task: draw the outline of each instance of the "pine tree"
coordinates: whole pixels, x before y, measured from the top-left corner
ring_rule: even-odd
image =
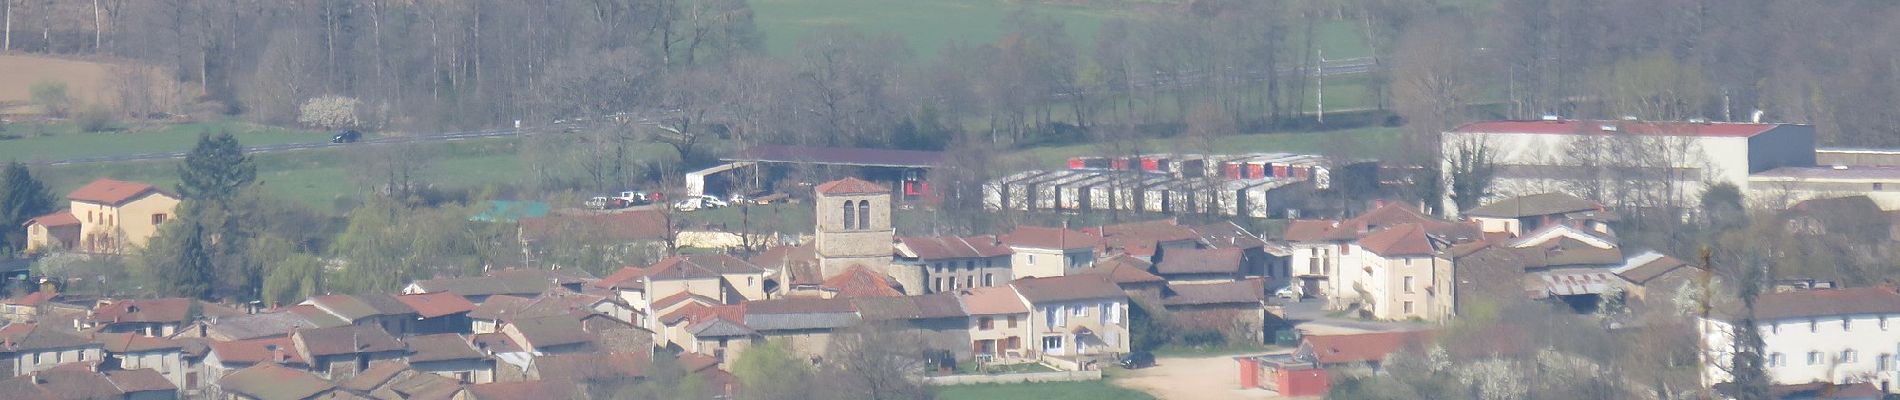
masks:
[[[230,133],[220,133],[215,136],[201,135],[199,141],[187,155],[179,170],[180,179],[179,194],[188,200],[204,200],[223,204],[234,197],[255,180],[256,168],[244,153],[242,147]]]
[[[1770,380],[1764,368],[1764,341],[1760,334],[1755,318],[1755,304],[1759,295],[1763,272],[1756,266],[1747,266],[1739,283],[1739,293],[1743,306],[1736,320],[1732,323],[1734,334],[1734,347],[1730,365],[1731,381],[1734,385],[1732,394],[1736,400],[1767,400],[1771,398],[1769,394]],[[1708,262],[1708,252],[1704,250],[1704,264]]]
[[[18,229],[29,219],[51,212],[55,206],[54,198],[45,185],[31,175],[25,165],[17,162],[10,162],[0,174],[0,228],[0,249],[0,255],[25,247],[25,229]]]
[[[204,228],[194,220],[181,217],[177,222],[164,225],[160,233],[140,255],[153,289],[163,295],[196,298],[209,298],[211,294],[212,260],[204,242]]]

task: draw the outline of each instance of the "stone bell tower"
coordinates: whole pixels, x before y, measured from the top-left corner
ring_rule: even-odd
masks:
[[[856,178],[847,178],[816,185],[815,190],[816,221],[814,246],[821,273],[827,278],[836,276],[854,265],[861,265],[871,270],[898,279],[899,283],[911,289],[913,283],[900,276],[893,276],[890,270],[894,235],[891,218],[892,198],[890,190],[882,185]]]

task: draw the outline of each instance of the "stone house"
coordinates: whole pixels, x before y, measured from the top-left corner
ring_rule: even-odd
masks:
[[[1012,285],[1005,285],[993,287],[965,289],[958,292],[956,297],[967,317],[965,321],[972,357],[979,362],[992,363],[1013,363],[1031,359],[1026,340],[1031,337],[1029,308]]]
[[[894,248],[895,263],[914,266],[923,270],[925,286],[921,293],[955,292],[961,288],[988,287],[1005,284],[1013,278],[1011,264],[1012,251],[995,237],[986,235],[966,237],[946,236],[924,237],[899,237]]]
[[[104,357],[103,345],[70,331],[62,331],[57,327],[33,323],[13,323],[0,328],[0,372],[7,376],[19,376],[47,370],[68,362],[100,362]]]
[[[1079,369],[1098,359],[1110,359],[1129,350],[1128,299],[1123,290],[1106,276],[1099,274],[1081,274],[1061,277],[1017,279],[1012,285],[1031,311],[1030,323],[1031,347],[1040,359]]]
[[[1256,277],[1233,281],[1208,283],[1169,283],[1162,302],[1167,311],[1167,321],[1177,332],[1218,331],[1231,342],[1256,343],[1265,343],[1267,339],[1265,332],[1270,319],[1266,310],[1265,279]]]
[[[1018,226],[1011,232],[1003,235],[1000,241],[1012,250],[1011,259],[1012,277],[1016,278],[1064,276],[1073,271],[1092,266],[1097,257],[1097,250],[1104,240],[1099,236],[1075,230],[1029,226]]]

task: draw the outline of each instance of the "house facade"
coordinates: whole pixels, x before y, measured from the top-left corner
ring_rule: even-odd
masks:
[[[1896,384],[1900,379],[1895,370],[1896,343],[1900,343],[1900,295],[1890,286],[1811,290],[1761,294],[1757,299],[1755,314],[1759,333],[1764,343],[1764,370],[1777,385],[1815,382],[1843,383],[1870,382],[1886,393],[1900,392]],[[1698,319],[1697,327],[1710,352],[1706,358],[1710,364],[1702,376],[1705,386],[1729,381],[1731,377],[1725,372],[1733,353],[1732,339],[1736,328],[1726,318]]]
[[[1011,249],[1012,253],[1010,264],[1013,278],[1064,276],[1073,271],[1092,266],[1097,257],[1096,249],[1103,243],[1099,236],[1084,232],[1065,229],[1028,226],[1019,226],[1013,231],[1002,236],[1001,241]]]
[[[1080,274],[1070,276],[1019,279],[1012,284],[1030,310],[1029,336],[1030,348],[1044,359],[1062,365],[1071,364],[1080,367],[1098,358],[1109,358],[1129,350],[1128,297],[1107,276],[1099,274]]]
[[[99,179],[68,193],[69,209],[29,220],[26,228],[28,235],[27,250],[31,252],[49,249],[61,249],[91,253],[120,254],[142,247],[157,232],[159,225],[173,217],[180,198],[146,183]]]
[[[1011,269],[1011,249],[994,236],[975,236],[969,237],[938,236],[934,237],[899,237],[893,249],[895,263],[915,266],[923,272],[925,285],[923,293],[954,292],[961,289],[1002,285],[1014,278]]]

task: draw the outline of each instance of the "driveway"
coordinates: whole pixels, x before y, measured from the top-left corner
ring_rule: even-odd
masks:
[[[1240,389],[1238,364],[1230,355],[1192,358],[1157,358],[1155,366],[1138,370],[1131,370],[1111,381],[1118,385],[1151,394],[1162,400],[1234,399],[1281,399],[1275,392],[1258,389]]]
[[[1304,334],[1349,334],[1420,329],[1423,325],[1416,323],[1388,321],[1374,321],[1345,317],[1333,317],[1327,315],[1329,311],[1325,309],[1325,301],[1318,299],[1305,299],[1298,302],[1283,304],[1285,318]]]

